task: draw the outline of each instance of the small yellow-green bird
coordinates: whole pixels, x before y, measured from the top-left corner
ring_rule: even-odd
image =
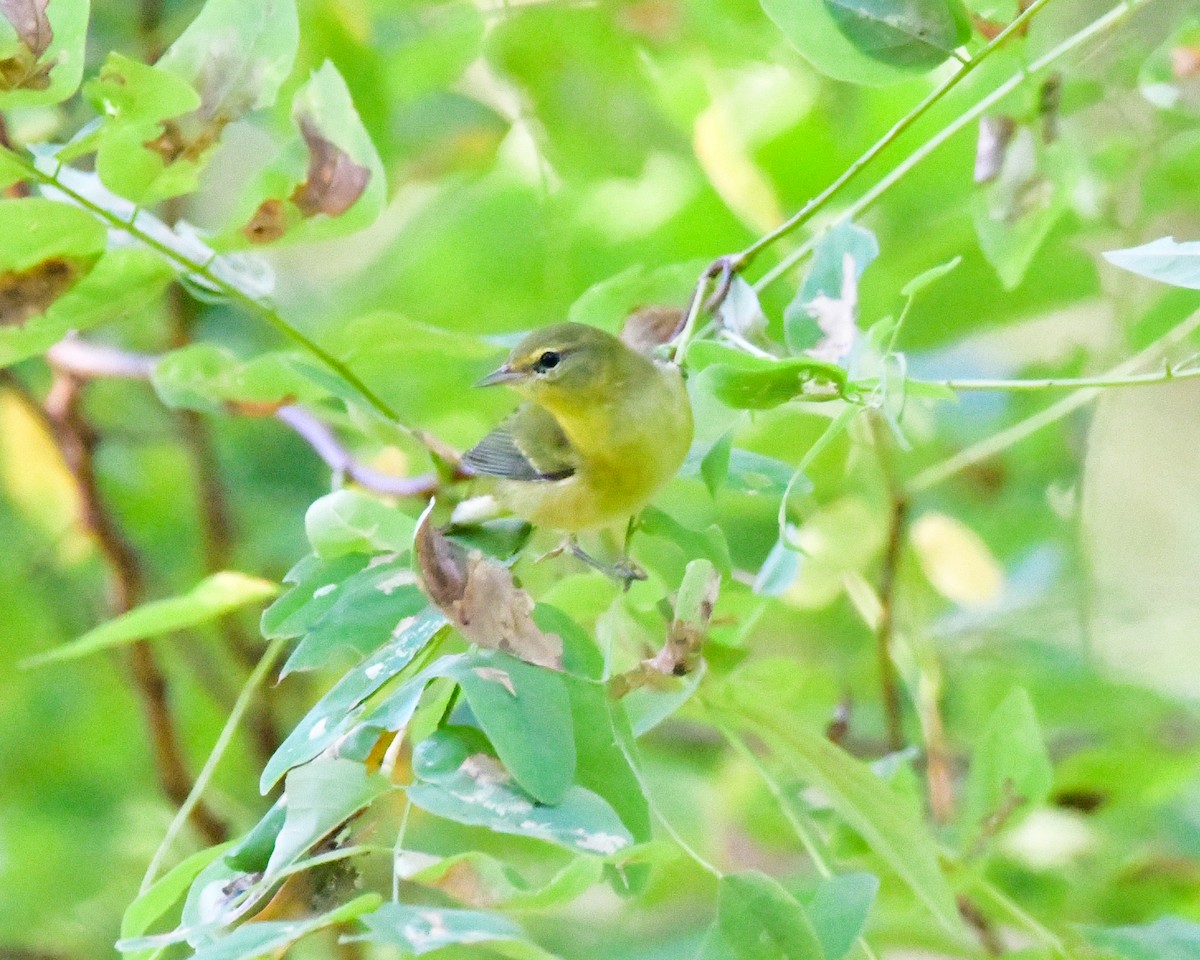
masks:
[[[604,570],[580,551],[572,538],[579,532],[611,527],[634,516],[679,469],[692,441],[693,419],[687,392],[678,368],[636,352],[619,339],[599,329],[576,323],[561,323],[530,333],[513,349],[505,364],[480,382],[481,387],[504,383],[527,401],[463,456],[463,463],[475,473],[496,478],[495,493],[502,505],[537,526],[567,532],[571,551]]]

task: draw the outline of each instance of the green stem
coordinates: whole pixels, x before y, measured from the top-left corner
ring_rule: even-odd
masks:
[[[977,877],[970,882],[975,892],[997,909],[1007,914],[1012,921],[1040,940],[1063,960],[1076,960],[1075,954],[1066,947],[1061,938],[1026,911],[997,887],[982,877]]]
[[[1060,389],[1079,389],[1086,388],[1107,389],[1171,383],[1176,381],[1200,378],[1200,367],[1180,370],[1168,366],[1163,371],[1125,376],[1100,375],[1093,377],[1026,379],[1009,380],[1001,379],[955,379],[929,380],[909,377],[907,383],[942,387],[959,392],[991,391],[1026,392]]]
[[[1138,9],[1153,0],[1125,0],[1105,14],[1065,40],[994,90],[928,140],[845,211],[840,220],[852,220],[871,206],[885,193],[943,144],[1031,78],[1045,71],[1064,56],[1106,31],[1112,29]],[[753,285],[756,291],[760,291],[783,275],[813,250],[824,231],[821,231],[788,255]],[[984,57],[982,52],[975,63]]]
[[[1102,388],[1097,385],[1077,390],[1048,407],[1013,425],[964,449],[941,463],[933,465],[913,476],[906,485],[911,494],[929,489],[977,462],[996,455],[1028,437],[1039,430],[1062,419],[1100,396]],[[1200,327],[1200,311],[1197,311],[1129,359],[1114,367],[1100,378],[1110,383],[1131,377],[1138,368],[1162,355],[1164,351],[1183,341]]]
[[[396,411],[368,386],[344,363],[281,316],[275,308],[230,283],[213,272],[208,264],[196,261],[150,235],[137,226],[136,220],[125,220],[62,183],[56,176],[44,172],[16,152],[5,149],[4,154],[30,177],[60,192],[104,222],[130,235],[162,256],[184,272],[200,278],[221,292],[228,300],[261,317],[287,338],[311,354],[336,373],[377,412],[420,440],[418,432],[402,422]]]
[[[898,121],[877,141],[819,194],[812,198],[795,214],[782,224],[731,258],[735,271],[747,267],[757,254],[779,239],[789,234],[808,221],[825,206],[841,189],[952,90],[1012,36],[1025,28],[1029,21],[1051,0],[1036,0],[971,59],[964,59],[955,55],[962,67],[931,92]]]
[[[154,882],[180,831],[211,780],[219,763],[229,746],[242,718],[249,708],[254,694],[284,650],[287,644],[286,640],[276,640],[268,647],[257,665],[246,681],[204,765],[185,800],[178,810],[165,835],[149,864],[139,889],[139,894],[144,894]]]

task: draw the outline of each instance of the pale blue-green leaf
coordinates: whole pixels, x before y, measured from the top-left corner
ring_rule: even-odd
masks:
[[[825,960],[821,944],[803,906],[775,880],[757,870],[723,875],[718,890],[717,920],[700,955],[702,960]]]
[[[233,843],[224,843],[201,850],[186,858],[137,897],[126,909],[122,917],[120,932],[121,939],[126,940],[140,937],[182,897],[202,870],[231,847]],[[125,951],[126,960],[147,960],[156,953],[153,948]]]
[[[440,612],[428,608],[385,646],[345,675],[304,717],[268,762],[260,779],[260,788],[264,794],[289,770],[314,758],[352,729],[366,710],[362,702],[407,667],[412,660],[447,623]]]
[[[268,921],[244,924],[226,936],[207,944],[196,951],[190,960],[255,960],[262,957],[281,955],[298,941],[318,931],[346,923],[374,911],[384,900],[379,894],[367,893],[330,912],[302,920]]]
[[[1161,917],[1152,923],[1138,926],[1108,927],[1082,927],[1082,933],[1096,947],[1115,954],[1124,960],[1193,960],[1200,955],[1200,924],[1179,917]]]
[[[1200,240],[1186,241],[1177,241],[1172,237],[1164,237],[1137,247],[1105,252],[1104,257],[1115,265],[1142,276],[1187,289],[1200,289]]]
[[[919,293],[936,283],[956,268],[962,263],[962,256],[958,255],[949,261],[928,269],[909,280],[901,289],[901,295],[907,298],[915,297]]]
[[[552,960],[552,956],[528,940],[519,926],[500,914],[470,910],[420,906],[393,902],[385,904],[361,919],[368,932],[343,938],[348,941],[366,941],[398,948],[408,955],[419,956],[444,948],[454,946],[486,945],[489,954],[497,954],[517,960]]]
[[[853,264],[855,281],[860,280],[864,272],[879,254],[878,241],[872,232],[844,219],[825,233],[817,244],[809,270],[796,296],[786,308],[784,314],[784,329],[787,346],[794,355],[815,346],[823,334],[811,312],[814,301],[822,297],[834,300],[842,299],[846,281],[845,272],[847,257]]]
[[[806,905],[808,917],[823,947],[826,960],[842,960],[850,951],[856,939],[862,934],[880,885],[878,877],[869,873],[851,873],[835,875],[821,881]]]
[[[290,638],[304,635],[338,600],[338,585],[365,568],[372,558],[366,554],[346,554],[331,560],[324,560],[314,555],[307,555],[284,576],[284,583],[292,586],[264,611],[260,625],[263,635],[268,639]]]

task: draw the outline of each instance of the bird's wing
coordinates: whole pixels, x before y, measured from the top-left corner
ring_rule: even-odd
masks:
[[[463,464],[478,473],[518,481],[549,481],[566,479],[574,474],[578,463],[576,452],[554,417],[542,408],[531,404],[524,404],[463,456]]]

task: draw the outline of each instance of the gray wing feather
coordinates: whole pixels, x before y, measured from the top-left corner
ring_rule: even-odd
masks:
[[[531,482],[563,480],[574,474],[573,453],[568,440],[552,417],[540,407],[524,406],[515,412],[464,455],[462,463],[477,473],[511,480]],[[540,454],[536,460],[527,451],[530,444],[524,441],[536,432],[539,437]]]

